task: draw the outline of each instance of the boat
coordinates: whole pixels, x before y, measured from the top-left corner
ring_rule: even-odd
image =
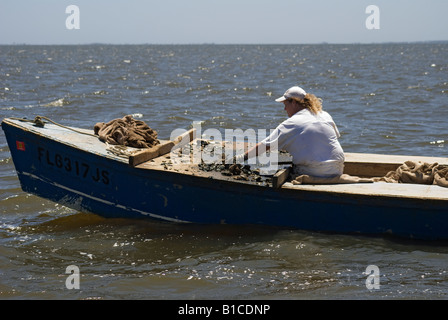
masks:
[[[150,159],[134,162],[137,152],[130,147],[123,147],[121,152],[115,152],[111,146],[99,140],[90,129],[68,127],[47,121],[31,121],[15,118],[4,118],[2,124],[21,187],[24,191],[80,211],[88,212],[109,218],[146,218],[177,224],[198,224],[259,225],[282,228],[334,233],[366,235],[391,235],[404,238],[431,240],[448,240],[448,189],[435,185],[376,182],[372,183],[324,184],[294,184],[287,180],[287,168],[280,170],[273,175],[256,179],[239,179],[215,170],[200,170],[200,164],[169,164],[169,154],[157,154]],[[346,153],[345,174],[367,177],[381,176],[398,167],[405,161],[410,160],[448,164],[448,158],[351,153]],[[189,143],[199,143],[197,138]]]

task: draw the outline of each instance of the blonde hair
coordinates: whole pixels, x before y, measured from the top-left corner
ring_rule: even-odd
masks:
[[[291,98],[290,99],[296,102],[301,105],[301,106],[309,109],[312,113],[317,114],[322,111],[322,99],[318,98],[313,94],[308,93],[303,99]]]

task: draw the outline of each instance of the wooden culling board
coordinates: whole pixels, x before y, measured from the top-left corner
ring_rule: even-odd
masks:
[[[275,188],[280,188],[283,184],[288,179],[290,172],[290,167],[287,168],[279,170],[273,177],[272,180],[272,187]]]
[[[196,131],[197,130],[194,128],[177,137],[177,138],[172,141],[165,142],[158,145],[154,147],[143,150],[129,157],[129,165],[134,167],[142,163],[158,157],[166,154],[170,152],[174,146],[181,146],[191,142],[195,139]]]

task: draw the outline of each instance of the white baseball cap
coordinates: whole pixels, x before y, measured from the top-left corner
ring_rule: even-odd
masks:
[[[282,102],[289,99],[296,99],[303,100],[305,97],[307,93],[306,94],[305,90],[300,87],[296,86],[289,88],[284,94],[283,96],[275,100],[277,102]]]

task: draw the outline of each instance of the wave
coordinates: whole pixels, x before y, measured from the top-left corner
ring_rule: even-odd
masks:
[[[60,107],[70,105],[72,102],[66,98],[62,98],[55,100],[45,104],[39,106],[46,107]]]

